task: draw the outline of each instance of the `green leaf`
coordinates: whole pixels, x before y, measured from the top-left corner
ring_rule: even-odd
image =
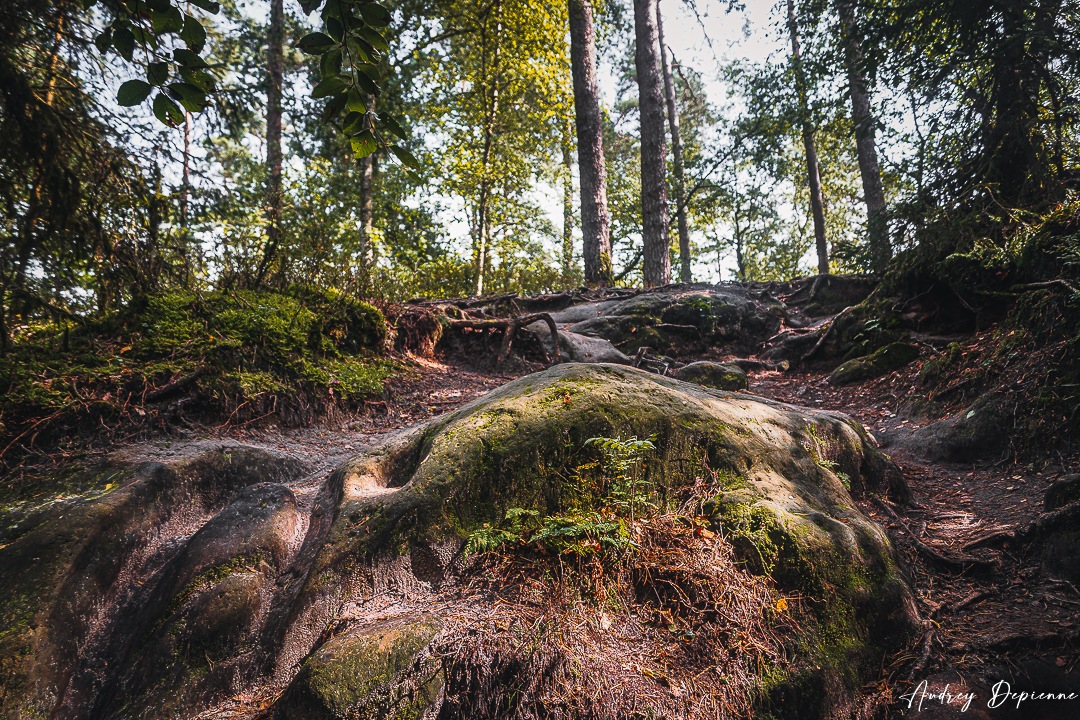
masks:
[[[150,63],[147,67],[147,80],[151,85],[158,86],[162,85],[169,78],[169,64],[166,62],[159,62],[155,63]]]
[[[334,76],[323,80],[317,84],[311,93],[311,97],[315,99],[323,98],[332,95],[336,95],[342,92],[349,84],[345,79],[340,76]]]
[[[325,22],[328,35],[336,42],[340,43],[344,36],[344,27],[339,19],[332,17],[328,17]]]
[[[95,37],[94,43],[99,52],[103,54],[106,53],[111,46],[113,41],[111,29],[106,28],[101,34]]]
[[[377,84],[382,77],[379,69],[376,65],[360,65],[356,68]]]
[[[373,80],[363,73],[358,73],[356,77],[357,83],[362,90],[367,93],[377,97],[380,92],[380,88]]]
[[[217,14],[220,9],[219,3],[214,0],[188,0],[194,5],[212,14]]]
[[[350,137],[359,134],[366,126],[365,118],[367,113],[359,112],[350,112],[344,119],[342,125],[343,134]]]
[[[175,49],[173,53],[174,58],[177,62],[186,67],[199,69],[209,67],[205,61],[194,52],[187,49]]]
[[[320,32],[313,32],[300,39],[294,46],[307,54],[321,54],[328,51],[337,44],[332,38],[325,34]]]
[[[322,121],[328,122],[338,115],[345,106],[346,102],[346,94],[342,94],[334,97],[328,101],[323,113]]]
[[[117,100],[118,104],[124,107],[129,107],[137,105],[143,102],[148,96],[152,90],[152,85],[141,80],[129,80],[121,85],[117,94]]]
[[[136,43],[134,34],[127,28],[122,27],[116,30],[113,36],[113,45],[117,52],[127,61],[131,62]]]
[[[184,82],[194,86],[205,93],[209,93],[214,91],[216,86],[216,78],[210,73],[203,70],[189,68],[182,66],[178,66],[179,73]]]
[[[350,111],[360,113],[367,113],[367,105],[359,91],[354,88],[349,90],[347,100],[347,106]]]
[[[346,39],[349,50],[355,61],[368,64],[373,64],[377,62],[375,58],[372,54],[374,50],[367,42],[354,36],[350,36]]]
[[[186,82],[191,84],[208,93],[214,91],[216,84],[216,79],[209,72],[180,66],[179,70],[181,76]]]
[[[342,52],[341,48],[335,48],[323,54],[320,60],[320,71],[323,78],[331,77],[340,73],[342,68]]]
[[[413,170],[419,171],[422,168],[420,162],[407,150],[399,145],[390,145],[391,152],[407,167]]]
[[[378,144],[374,136],[369,129],[350,139],[351,143],[352,149],[356,158],[360,158],[365,157],[375,152],[378,148]]]
[[[189,111],[195,113],[201,112],[209,103],[204,92],[193,84],[185,83],[173,83],[168,86],[169,93],[172,97],[177,100]]]
[[[365,22],[374,27],[384,27],[389,26],[393,16],[383,7],[375,3],[369,3],[359,7],[360,12]]]
[[[158,120],[171,127],[175,127],[184,120],[184,113],[176,104],[162,93],[158,93],[153,102],[153,111]]]
[[[96,4],[97,0],[83,0],[83,7],[84,11],[88,11],[93,8]]]
[[[372,28],[364,27],[357,31],[358,35],[367,41],[370,45],[379,50],[385,52],[389,51],[389,45],[385,38],[378,32]]]
[[[173,7],[169,7],[166,12],[160,12],[155,10],[151,10],[150,15],[153,31],[158,34],[175,33],[180,33],[184,26],[184,16],[178,8]]]
[[[387,115],[381,117],[381,121],[382,121],[387,130],[401,139],[407,139],[407,135],[405,131],[394,117]]]
[[[415,172],[411,170],[406,169],[405,172],[406,176],[412,180],[417,183],[422,183],[423,179],[420,175]]]
[[[161,13],[167,13],[170,9],[172,7],[169,0],[143,0],[142,4],[148,7],[152,10]],[[137,7],[136,12],[144,12],[144,8]]]
[[[131,32],[140,45],[156,49],[158,44],[158,39],[155,34],[140,27],[132,25]]]
[[[200,22],[190,15],[185,15],[183,29],[180,35],[181,40],[194,52],[198,53],[203,49],[206,38],[206,32]]]

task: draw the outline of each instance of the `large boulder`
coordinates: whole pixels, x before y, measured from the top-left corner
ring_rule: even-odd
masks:
[[[1010,431],[1012,430],[1016,401],[1000,391],[983,394],[960,413],[926,425],[912,431],[902,428],[894,428],[882,434],[881,446],[927,460],[957,462],[995,461],[1008,452]]]
[[[674,375],[677,379],[687,382],[695,383],[710,388],[731,391],[749,389],[748,380],[745,372],[736,366],[706,361],[700,361],[691,363],[677,370]]]
[[[792,663],[772,667],[761,701],[779,716],[839,717],[856,707],[861,686],[877,672],[882,654],[901,641],[917,622],[912,597],[884,532],[857,509],[851,494],[890,493],[901,502],[908,498],[900,471],[876,449],[861,426],[845,416],[714,390],[618,365],[566,363],[517,380],[426,425],[387,438],[348,461],[314,487],[306,464],[284,453],[199,443],[167,458],[127,453],[58,487],[44,504],[24,487],[25,504],[9,503],[0,550],[0,580],[8,590],[0,607],[0,714],[6,718],[192,718],[239,698],[263,697],[274,717],[432,717],[438,714],[448,667],[430,650],[446,619],[431,598],[460,582],[464,541],[471,533],[502,522],[511,508],[549,515],[608,503],[607,492],[581,482],[580,474],[600,457],[588,438],[652,437],[656,448],[645,460],[640,480],[658,511],[678,506],[708,470],[718,479],[704,506],[705,522],[735,547],[749,570],[771,576],[787,597],[803,597]],[[461,600],[476,613],[476,596]]]
[[[907,365],[919,357],[919,348],[911,343],[895,342],[880,348],[867,356],[850,360],[842,364],[833,371],[829,378],[830,385],[845,386],[884,376]]]
[[[705,347],[725,346],[745,354],[776,332],[785,314],[782,305],[753,299],[740,286],[678,286],[662,292],[643,293],[607,308],[600,315],[571,325],[569,331],[577,334],[597,337],[607,340],[624,353],[633,354],[639,347],[650,347],[665,353],[700,350]]]

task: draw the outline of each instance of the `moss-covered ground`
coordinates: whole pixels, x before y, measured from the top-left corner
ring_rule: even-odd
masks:
[[[76,443],[82,434],[106,435],[121,431],[162,430],[187,418],[236,424],[269,417],[285,424],[307,425],[382,392],[383,382],[396,368],[384,355],[388,328],[381,312],[372,305],[341,295],[297,287],[286,293],[249,292],[173,293],[136,298],[124,310],[77,324],[63,321],[20,328],[7,355],[0,358],[0,381],[5,389],[0,405],[0,461],[9,467],[27,452],[61,442]]]

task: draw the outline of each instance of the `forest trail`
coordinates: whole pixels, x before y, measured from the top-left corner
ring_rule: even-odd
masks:
[[[1080,692],[1074,670],[1079,663],[1077,610],[1080,606],[1080,589],[1043,573],[1040,544],[1028,544],[1008,537],[1041,514],[1045,490],[1067,474],[1068,457],[1038,470],[1013,461],[966,464],[927,461],[898,451],[894,454],[914,492],[916,504],[905,509],[884,501],[860,501],[859,507],[887,530],[907,563],[927,626],[925,634],[884,666],[877,690],[896,698],[897,715],[914,718],[1009,718],[1017,712],[1015,699],[992,712],[985,707],[1003,679],[1014,692]],[[411,358],[409,371],[390,382],[386,400],[375,403],[347,430],[231,430],[222,435],[248,443],[265,444],[305,455],[326,471],[379,438],[453,410],[526,373],[499,374],[441,359]],[[919,367],[912,366],[875,381],[838,389],[829,384],[827,371],[751,371],[749,393],[797,405],[846,413],[859,421],[878,439],[886,432],[910,431],[927,423],[900,413],[906,389],[914,383]],[[1075,718],[1072,702],[1020,703],[1025,718]],[[964,703],[927,699],[921,711],[907,693],[940,694],[946,687],[956,698],[974,692],[978,702],[963,712]],[[373,620],[412,612],[388,597]],[[939,557],[967,564],[954,566],[941,561]]]

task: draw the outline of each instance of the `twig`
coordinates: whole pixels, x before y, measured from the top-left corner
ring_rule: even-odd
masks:
[[[922,647],[919,660],[912,669],[908,677],[909,682],[913,680],[916,675],[924,670],[928,662],[934,638],[934,631],[931,629],[924,634],[922,641]]]

